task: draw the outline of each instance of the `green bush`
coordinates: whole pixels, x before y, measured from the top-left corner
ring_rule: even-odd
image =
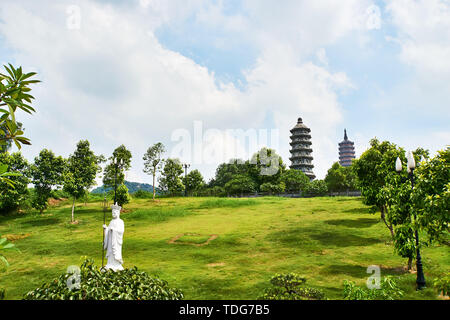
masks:
[[[146,199],[153,198],[153,193],[148,191],[142,190],[137,190],[136,192],[132,193],[132,197],[134,198],[141,199]]]
[[[287,274],[277,274],[271,278],[270,282],[273,286],[272,288],[266,289],[262,296],[258,300],[321,300],[325,299],[325,295],[321,290],[309,287],[303,287],[307,279],[295,273],[289,273]]]
[[[156,278],[152,278],[146,273],[138,270],[136,267],[115,272],[110,270],[105,271],[101,271],[93,264],[93,260],[87,259],[81,264],[79,287],[70,289],[67,284],[69,277],[75,277],[70,273],[66,273],[34,290],[29,292],[24,295],[24,300],[181,300],[184,296],[182,292],[178,289],[169,287],[166,281]]]
[[[381,280],[380,289],[375,289],[363,288],[356,286],[354,282],[345,280],[343,293],[346,300],[394,300],[398,299],[403,296],[403,290],[399,289],[395,281],[392,277],[387,276]]]
[[[310,196],[323,196],[327,194],[328,190],[326,183],[322,180],[313,180],[306,186],[305,191],[305,195]]]
[[[116,195],[116,202],[117,202],[119,206],[123,207],[123,205],[129,203],[131,199],[131,197],[128,192],[128,188],[123,184],[117,186]],[[113,200],[114,198],[114,189],[110,191],[109,190],[109,195]]]
[[[434,280],[433,285],[437,288],[438,292],[444,296],[449,296],[450,282],[450,273],[448,273],[443,276],[444,277],[437,278]]]
[[[5,298],[5,289],[1,288],[0,289],[0,300],[4,300]]]

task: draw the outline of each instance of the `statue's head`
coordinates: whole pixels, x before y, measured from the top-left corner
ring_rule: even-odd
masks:
[[[121,206],[117,205],[117,201],[115,204],[111,206],[112,210],[112,217],[115,219],[120,217]]]

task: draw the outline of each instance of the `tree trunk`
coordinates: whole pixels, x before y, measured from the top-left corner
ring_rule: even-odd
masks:
[[[153,200],[155,200],[155,175],[157,174],[153,173]]]
[[[72,222],[74,222],[74,211],[75,201],[75,197],[73,198],[72,213]]]
[[[410,257],[408,259],[408,270],[409,272],[412,268],[412,263],[413,259],[414,258]]]
[[[381,213],[381,218],[382,220],[385,224],[389,230],[393,239],[394,236],[394,233],[393,228],[390,224],[389,226],[385,218],[385,211],[386,209],[383,205],[380,209]]]

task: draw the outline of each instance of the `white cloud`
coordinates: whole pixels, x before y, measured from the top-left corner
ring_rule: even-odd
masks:
[[[401,0],[397,1],[387,2],[386,9],[390,14],[392,22],[398,30],[398,42],[401,46],[401,56],[402,61],[416,68],[424,76],[431,78],[438,76],[440,80],[445,79],[450,79],[450,2],[443,0]]]
[[[321,179],[335,159],[336,141],[332,140],[336,126],[343,120],[337,94],[339,90],[351,87],[351,83],[344,73],[331,72],[304,59],[303,52],[313,52],[356,29],[365,27],[362,18],[371,1],[327,2],[287,2],[282,6],[273,2],[248,1],[245,5],[248,18],[232,16],[229,21],[219,10],[215,13],[228,29],[246,26],[245,34],[254,35],[260,49],[260,54],[255,66],[245,72],[247,87],[239,91],[233,84],[218,81],[213,72],[178,53],[164,48],[154,35],[155,28],[165,23],[181,21],[198,9],[198,19],[210,23],[205,12],[209,10],[202,1],[183,2],[188,7],[185,12],[180,2],[156,1],[136,2],[136,8],[117,7],[85,0],[77,3],[81,11],[80,28],[70,29],[66,28],[67,6],[51,1],[40,3],[25,1],[26,6],[11,0],[3,3],[0,12],[0,32],[8,46],[14,50],[16,63],[24,66],[25,70],[35,67],[44,83],[34,86],[37,114],[23,119],[27,134],[32,140],[33,146],[22,149],[30,160],[45,146],[65,156],[72,152],[78,139],[88,139],[96,152],[109,156],[115,147],[123,143],[132,150],[134,165],[128,176],[136,181],[144,181],[148,178],[142,173],[142,155],[151,144],[161,141],[170,147],[170,134],[179,127],[190,130],[194,120],[201,119],[206,129],[253,128],[260,126],[268,110],[273,112],[275,123],[280,131],[280,153],[289,165],[289,132],[300,115],[312,130],[315,172]],[[210,178],[215,169],[206,165],[204,175]],[[235,143],[227,138],[225,145]]]

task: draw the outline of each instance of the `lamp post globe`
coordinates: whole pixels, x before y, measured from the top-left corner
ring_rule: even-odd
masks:
[[[396,160],[395,167],[397,172],[401,172],[402,170],[402,165],[401,161],[399,157],[398,156]]]

